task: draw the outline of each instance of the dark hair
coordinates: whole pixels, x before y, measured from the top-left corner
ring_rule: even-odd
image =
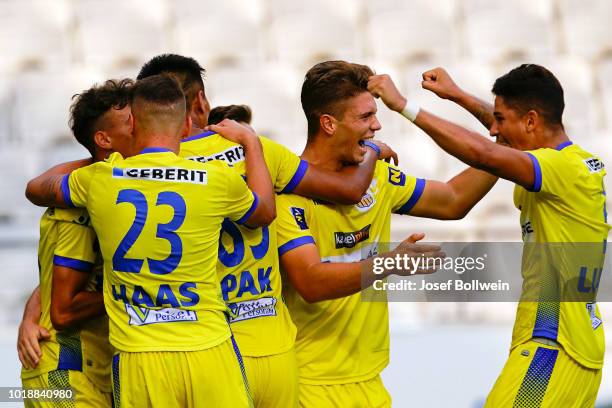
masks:
[[[492,91],[495,95],[503,98],[504,103],[522,115],[526,114],[530,110],[536,110],[549,125],[561,125],[564,108],[564,94],[562,86],[554,75],[544,67],[534,64],[523,64],[497,79],[493,86]]]
[[[319,119],[322,114],[329,114],[341,118],[344,113],[344,102],[348,99],[367,91],[368,78],[375,74],[370,67],[343,61],[327,61],[315,65],[307,72],[302,86],[301,95],[302,107],[306,116],[308,125],[308,139],[312,138],[319,131]]]
[[[86,148],[92,155],[95,155],[95,143],[93,139],[94,134],[101,128],[102,124],[100,120],[110,109],[123,109],[129,102],[130,87],[134,84],[131,79],[123,79],[121,80],[108,80],[101,85],[97,84],[79,94],[75,94],[72,98],[73,101],[70,110],[69,126],[78,142]]]
[[[227,106],[218,106],[211,110],[208,119],[208,125],[216,124],[220,122],[225,119],[231,119],[236,121],[251,124],[252,114],[250,107],[246,105],[229,105]]]
[[[199,90],[204,90],[203,78],[205,70],[195,59],[175,54],[162,54],[154,57],[143,65],[137,77],[138,80],[163,73],[175,75],[186,96],[189,109]]]
[[[186,116],[186,109],[185,96],[178,82],[174,76],[163,74],[148,77],[136,81],[131,90],[130,97],[130,101],[134,115],[135,121],[145,128],[153,127],[178,125],[182,124]]]

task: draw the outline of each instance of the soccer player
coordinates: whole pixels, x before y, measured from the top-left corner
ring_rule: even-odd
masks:
[[[264,226],[274,220],[275,212],[273,191],[258,137],[245,126],[226,124],[226,134],[247,151],[246,170],[251,191],[239,175],[222,162],[200,163],[177,157],[181,138],[189,132],[190,121],[187,115],[185,96],[173,77],[157,75],[136,82],[132,89],[130,103],[133,115],[134,138],[133,149],[139,153],[125,159],[115,153],[106,161],[76,170],[66,176],[42,175],[29,183],[27,193],[33,203],[86,206],[99,239],[104,262],[104,301],[110,320],[110,341],[119,352],[113,358],[113,395],[117,405],[131,407],[162,406],[251,406],[248,386],[244,378],[241,358],[228,326],[216,271],[218,240],[223,220],[228,218],[251,227]]]
[[[571,142],[563,127],[564,96],[562,86],[551,72],[539,65],[525,63],[497,79],[492,88],[495,99],[493,111],[457,86],[442,68],[424,72],[422,86],[440,96],[454,101],[490,124],[490,134],[504,140],[509,146],[499,145],[410,104],[389,81],[379,78],[372,88],[391,109],[402,112],[429,135],[441,148],[468,164],[516,183],[513,202],[521,212],[520,219],[524,244],[522,265],[523,293],[518,307],[509,358],[487,399],[486,407],[594,407],[600,382],[604,355],[604,337],[602,320],[595,302],[595,297],[604,259],[609,226],[607,222],[603,179],[606,173],[604,166],[598,157]],[[560,285],[561,293],[551,293],[545,285],[551,284]]]
[[[388,363],[389,350],[388,312],[385,294],[369,288],[359,293],[371,277],[367,273],[367,259],[386,251],[390,238],[390,213],[404,214],[441,219],[460,219],[486,194],[496,181],[496,177],[471,167],[446,183],[412,177],[391,165],[378,160],[372,183],[359,204],[341,206],[318,200],[311,200],[295,195],[277,195],[278,250],[282,269],[291,283],[284,293],[293,320],[297,327],[296,351],[299,370],[300,392],[300,407],[334,406],[391,406],[391,398],[383,385],[379,374]],[[327,169],[339,169],[347,163],[356,163],[363,159],[363,152],[352,148],[356,140],[373,135],[382,128],[376,117],[377,108],[374,98],[367,88],[369,78],[374,74],[369,67],[342,61],[328,61],[316,65],[307,72],[301,94],[302,106],[308,122],[308,139],[302,158]],[[423,234],[410,237],[412,242],[423,238]]]
[[[298,402],[297,371],[294,348],[295,329],[282,298],[282,284],[278,261],[276,224],[256,229],[246,228],[226,218],[223,224],[217,266],[223,299],[231,310],[230,323],[244,359],[249,384],[257,407],[296,407]],[[354,203],[359,201],[370,183],[380,146],[383,150],[380,158],[394,155],[385,144],[374,145],[367,141],[371,134],[363,134],[361,138],[351,140],[350,149],[366,155],[361,166],[348,166],[337,171],[323,170],[304,161],[283,146],[265,137],[260,137],[265,158],[276,192],[308,195],[334,202]],[[166,72],[179,78],[186,94],[193,124],[191,135],[182,141],[180,156],[204,163],[214,159],[223,160],[241,174],[245,174],[245,152],[242,147],[222,137],[223,129],[213,124],[204,132],[209,116],[209,104],[206,97],[202,78],[203,68],[192,58],[171,54],[164,54],[153,58],[142,67],[138,79]],[[333,146],[329,148],[346,150],[347,146]]]
[[[111,361],[113,351],[108,339],[108,318],[105,314],[102,293],[102,267],[95,233],[90,224],[88,214],[83,208],[75,209],[48,208],[42,217],[40,225],[41,234],[38,253],[40,286],[34,292],[26,307],[22,327],[33,327],[29,334],[21,332],[18,344],[20,358],[23,364],[22,378],[23,388],[72,388],[76,406],[111,406]],[[113,141],[120,144],[131,135],[130,110],[128,103],[128,92],[131,81],[111,81],[95,86],[77,96],[71,108],[71,128],[75,136],[90,152],[95,160],[103,160],[113,148]],[[46,406],[42,401],[29,400],[25,406]]]

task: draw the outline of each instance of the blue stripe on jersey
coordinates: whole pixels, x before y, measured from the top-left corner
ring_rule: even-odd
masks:
[[[120,401],[120,388],[119,365],[119,359],[121,355],[117,354],[113,356],[112,363],[112,381],[113,407],[117,407],[117,408],[121,406]]]
[[[538,301],[538,307],[533,331],[532,336],[546,338],[555,341],[557,341],[559,325],[560,303],[553,301]]]
[[[558,145],[555,149],[559,151],[563,149],[568,146],[572,145],[574,143],[571,141],[567,141]]]
[[[68,330],[57,332],[56,339],[60,347],[59,352],[58,363],[57,370],[71,370],[82,371],[82,353],[80,335],[80,331]]]
[[[239,364],[241,371],[243,379],[243,383],[249,400],[249,406],[253,406],[252,396],[245,369],[242,356],[237,343],[236,343],[233,333],[231,337],[232,346]]]
[[[72,258],[65,257],[57,255],[54,255],[53,260],[53,265],[61,266],[77,270],[83,272],[87,273],[91,271],[94,265],[94,263],[76,259]]]
[[[281,256],[287,252],[298,247],[308,244],[315,244],[314,238],[311,236],[304,236],[297,238],[293,239],[282,245],[278,249],[279,256]]]
[[[238,220],[235,222],[242,225],[246,222],[258,206],[259,199],[256,193],[252,192],[254,199],[254,200],[251,206],[247,212]]]
[[[532,407],[540,407],[547,389],[551,376],[553,370],[560,350],[538,347],[516,396],[514,401],[513,408]]]
[[[64,175],[61,181],[61,190],[65,204],[66,204],[70,207],[75,207],[70,197],[69,179],[70,173],[65,175]]]
[[[280,193],[291,193],[299,184],[302,180],[308,168],[308,162],[301,160],[299,165],[290,181],[283,189]]]
[[[193,135],[183,139],[181,142],[186,142],[203,138],[216,134],[216,133],[211,131],[207,131],[202,133],[194,135]]]
[[[542,177],[541,168],[539,163],[537,159],[533,154],[529,153],[527,153],[529,156],[533,164],[534,170],[534,183],[531,189],[527,189],[530,191],[535,192],[539,192],[541,189],[542,181]]]
[[[417,178],[414,190],[411,196],[407,202],[395,212],[398,214],[408,214],[410,210],[414,207],[422,195],[425,187],[426,183],[425,179]]]
[[[171,150],[167,148],[161,147],[147,147],[143,149],[139,154],[155,153],[164,152],[171,152]]]

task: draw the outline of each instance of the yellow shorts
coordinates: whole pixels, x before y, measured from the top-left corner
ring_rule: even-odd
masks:
[[[510,354],[509,358],[488,397],[484,407],[490,408],[511,407],[515,408],[528,407],[556,407],[571,408],[576,407],[585,408],[594,406],[601,380],[601,370],[590,369],[580,365],[574,360],[560,347],[555,347],[541,344],[532,340],[515,348]]]
[[[73,392],[73,398],[49,401],[24,400],[25,407],[40,408],[65,408],[74,407],[79,408],[84,407],[88,408],[111,407],[112,403],[112,397],[110,392],[104,392],[94,385],[82,372],[73,370],[54,370],[42,375],[27,379],[22,379],[22,385],[24,389],[38,389],[71,388]]]
[[[248,380],[254,403],[256,408],[291,408],[298,407],[298,386],[297,363],[294,348],[286,352],[276,355],[261,357],[253,357],[243,356]]]
[[[384,386],[380,374],[372,379],[366,381],[354,383],[331,385],[313,385],[300,383],[299,388],[299,406],[305,408],[326,408],[330,407],[353,408],[386,408],[391,407],[391,397]]]
[[[252,407],[252,402],[240,354],[234,340],[231,338],[220,344],[206,350],[179,352],[139,352],[135,353],[121,352],[113,357],[112,369],[113,375],[113,395],[116,407],[135,407],[139,408],[154,407]]]

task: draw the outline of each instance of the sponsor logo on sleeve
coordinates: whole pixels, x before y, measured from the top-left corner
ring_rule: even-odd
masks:
[[[305,212],[304,208],[292,207],[290,209],[293,216],[297,224],[301,230],[307,230],[308,226],[306,222]]]
[[[389,170],[389,174],[388,179],[391,184],[398,186],[404,186],[406,181],[406,177],[404,173],[401,171],[397,169],[390,167],[387,169]]]
[[[587,159],[585,159],[584,162],[587,166],[588,167],[590,172],[593,173],[599,172],[599,171],[603,170],[605,166],[603,162],[597,158],[593,157]]]
[[[596,304],[594,303],[587,303],[586,305],[587,311],[591,320],[593,330],[597,329],[602,323],[602,321],[596,314]]]
[[[352,248],[360,242],[367,240],[370,236],[370,232],[371,224],[369,224],[360,230],[352,232],[334,232],[334,240],[336,249],[345,248]]]

